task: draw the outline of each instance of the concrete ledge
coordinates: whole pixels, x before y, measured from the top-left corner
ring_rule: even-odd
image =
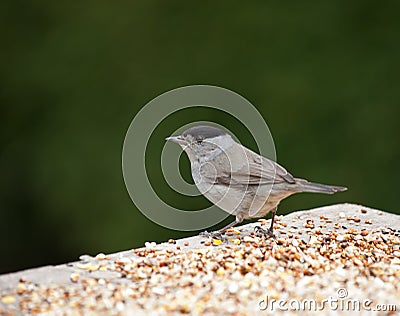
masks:
[[[400,216],[353,204],[340,204],[303,211],[298,211],[278,218],[274,240],[254,234],[255,225],[268,225],[269,219],[238,227],[228,232],[221,241],[196,236],[160,244],[146,243],[146,247],[108,255],[82,256],[80,261],[57,266],[48,266],[0,276],[0,314],[50,313],[71,315],[80,314],[118,314],[133,315],[205,314],[214,315],[227,314],[242,315],[265,314],[272,311],[284,314],[296,313],[299,309],[329,314],[333,311],[355,311],[361,313],[400,310]]]

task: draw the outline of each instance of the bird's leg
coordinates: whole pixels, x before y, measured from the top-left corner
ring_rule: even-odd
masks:
[[[277,205],[272,211],[272,215],[270,228],[268,230],[268,234],[272,237],[274,237],[273,231],[274,227],[273,228],[274,224],[274,221],[277,210]]]
[[[205,237],[209,237],[221,239],[222,238],[222,234],[227,230],[242,222],[243,221],[243,217],[239,216],[236,216],[236,219],[232,222],[227,225],[221,229],[214,232],[209,232],[205,231],[200,233],[201,236]]]
[[[260,233],[266,235],[268,235],[270,237],[275,238],[275,235],[273,234],[273,230],[275,215],[277,211],[277,207],[275,207],[272,211],[271,225],[270,226],[268,230],[266,230],[260,227],[261,226],[256,226],[255,229],[256,233]]]
[[[219,233],[223,233],[230,228],[231,228],[237,225],[238,224],[239,224],[243,221],[242,217],[241,219],[238,219],[238,216],[234,221],[222,228],[223,229],[218,230]]]

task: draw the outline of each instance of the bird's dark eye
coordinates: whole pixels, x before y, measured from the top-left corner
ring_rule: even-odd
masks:
[[[197,143],[200,144],[202,143],[204,138],[202,137],[197,137],[196,140]]]

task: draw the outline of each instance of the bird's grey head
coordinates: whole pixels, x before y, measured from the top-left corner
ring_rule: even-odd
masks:
[[[206,156],[211,156],[219,152],[223,151],[230,146],[235,143],[231,136],[225,131],[217,127],[204,125],[200,125],[189,128],[179,136],[169,137],[165,140],[177,143],[181,146],[188,155],[191,161],[194,159],[200,160]]]

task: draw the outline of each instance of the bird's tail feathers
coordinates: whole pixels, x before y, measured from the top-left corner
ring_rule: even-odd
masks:
[[[333,194],[339,192],[346,191],[347,189],[346,187],[329,185],[322,184],[318,183],[308,182],[307,180],[301,179],[296,179],[296,183],[298,187],[299,192],[307,192],[316,193]]]

